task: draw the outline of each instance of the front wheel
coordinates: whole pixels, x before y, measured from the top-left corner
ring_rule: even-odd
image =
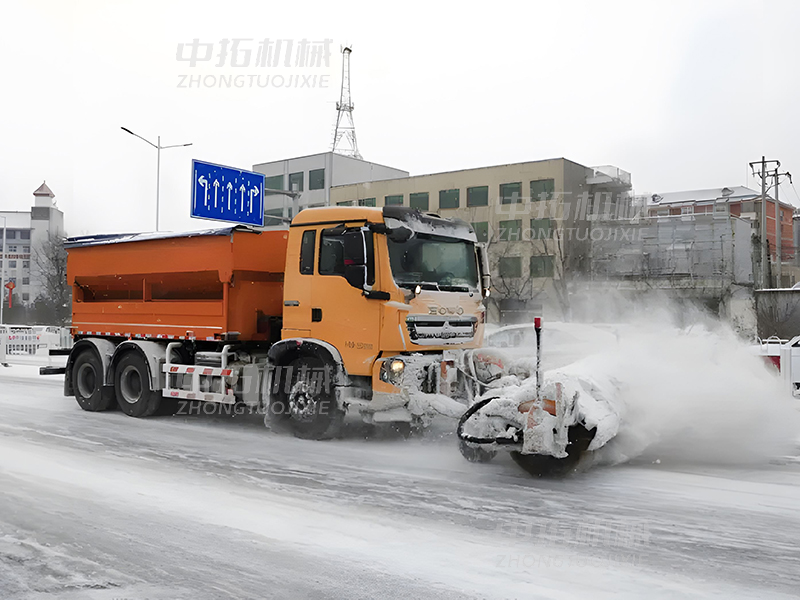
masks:
[[[125,414],[135,417],[145,417],[153,414],[159,409],[161,397],[159,390],[151,390],[149,373],[144,357],[133,351],[129,351],[122,356],[116,366],[114,375],[115,391],[118,405]]]
[[[317,440],[334,438],[339,435],[344,418],[344,413],[337,405],[332,384],[332,368],[320,359],[315,357],[298,357],[286,366],[279,367],[282,372],[281,387],[269,408],[272,414],[288,424],[297,437]]]

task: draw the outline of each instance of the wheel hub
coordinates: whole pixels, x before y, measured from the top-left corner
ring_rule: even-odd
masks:
[[[306,422],[312,420],[316,412],[317,404],[317,400],[311,392],[310,387],[306,381],[300,381],[293,386],[289,397],[289,409],[291,417],[297,421]]]
[[[82,398],[90,398],[94,393],[97,380],[95,370],[92,365],[85,363],[79,367],[76,379],[78,390]]]
[[[137,369],[133,365],[128,365],[121,374],[120,379],[120,389],[122,397],[127,403],[134,404],[142,397],[142,382],[141,377]]]

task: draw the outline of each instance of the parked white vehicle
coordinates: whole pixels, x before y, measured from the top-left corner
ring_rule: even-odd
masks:
[[[754,348],[754,352],[762,357],[778,370],[786,388],[790,390],[795,397],[800,397],[800,336],[796,336],[790,340],[782,339],[775,336],[764,339],[757,338],[757,344]]]

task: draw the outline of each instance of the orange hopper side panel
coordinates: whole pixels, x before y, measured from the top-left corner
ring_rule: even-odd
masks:
[[[212,339],[226,333],[238,332],[240,340],[267,340],[269,317],[281,317],[283,305],[283,281],[288,233],[284,230],[259,232],[226,229],[202,235],[190,234],[179,236],[139,236],[68,245],[68,280],[73,287],[73,327],[76,332],[127,337]]]

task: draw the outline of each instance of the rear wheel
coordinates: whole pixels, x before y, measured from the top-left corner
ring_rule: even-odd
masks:
[[[332,368],[320,359],[315,357],[298,357],[286,366],[281,368],[283,375],[281,387],[269,409],[272,414],[287,423],[297,437],[316,440],[333,438],[339,435],[345,414],[337,405],[332,384]]]
[[[158,410],[161,398],[160,391],[154,391],[150,389],[150,381],[149,372],[144,358],[137,353],[131,351],[123,355],[117,364],[114,375],[115,392],[118,404],[121,410],[130,416],[139,417],[144,417],[152,415]]]
[[[109,409],[113,403],[113,397],[109,395],[104,398],[102,392],[104,378],[101,360],[94,351],[84,350],[75,360],[72,371],[72,382],[75,397],[79,405],[83,410],[95,412]]]
[[[573,471],[579,462],[581,457],[588,447],[595,435],[596,429],[587,430],[583,425],[573,425],[568,432],[567,457],[557,458],[548,455],[524,454],[512,451],[511,456],[516,463],[530,474],[538,477],[547,476],[564,476]]]

